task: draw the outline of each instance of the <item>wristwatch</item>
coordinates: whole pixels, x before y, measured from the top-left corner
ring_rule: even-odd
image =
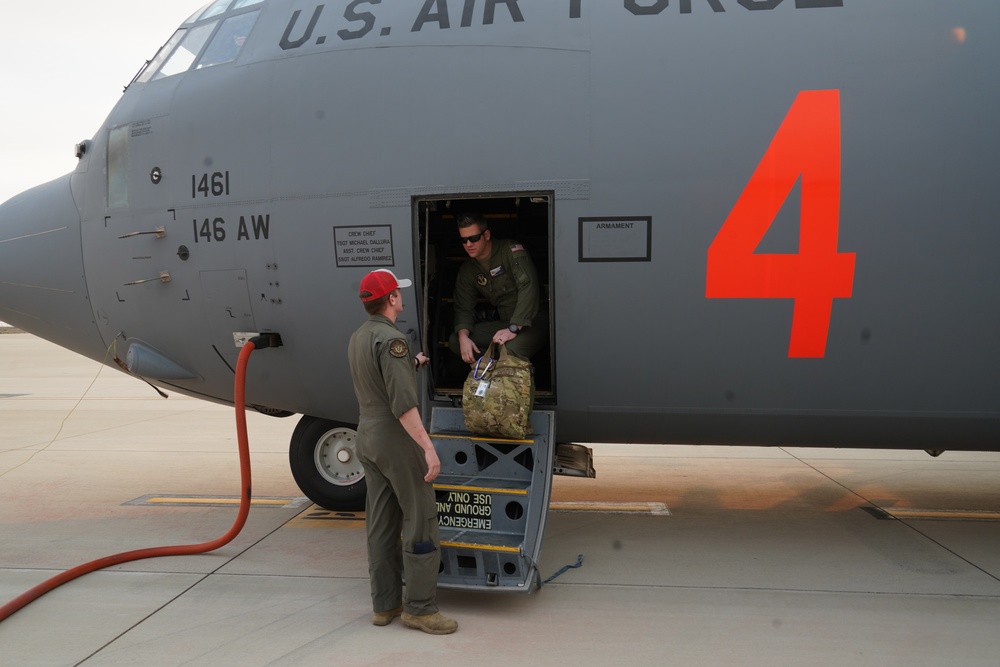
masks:
[[[516,334],[519,332],[520,328],[517,324],[511,324],[508,326],[508,330],[512,333]]]

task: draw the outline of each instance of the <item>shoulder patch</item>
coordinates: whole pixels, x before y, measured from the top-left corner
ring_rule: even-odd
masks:
[[[389,350],[390,355],[397,358],[403,358],[409,355],[408,347],[404,339],[395,339],[390,342]]]
[[[484,274],[480,273],[479,275],[478,273],[476,280],[477,280],[477,284],[481,287],[485,287],[488,283],[488,282]]]
[[[515,242],[511,244],[510,248],[511,252],[516,252],[525,250],[524,246],[519,243]]]

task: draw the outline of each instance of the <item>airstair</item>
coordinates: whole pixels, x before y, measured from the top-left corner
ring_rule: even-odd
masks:
[[[434,482],[441,538],[442,563],[438,580],[439,587],[466,589],[497,589],[530,592],[540,585],[539,560],[552,485],[554,442],[554,412],[534,411],[531,417],[533,434],[522,440],[474,435],[465,430],[462,409],[435,407],[432,412],[430,434],[441,462],[441,474]]]

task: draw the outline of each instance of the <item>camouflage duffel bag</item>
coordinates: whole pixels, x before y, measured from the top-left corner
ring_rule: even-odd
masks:
[[[499,347],[499,358],[493,358],[495,345],[491,343],[485,353],[477,362],[464,384],[462,404],[466,429],[473,433],[515,439],[523,439],[532,432],[530,420],[534,395],[532,364],[508,353],[503,343]]]

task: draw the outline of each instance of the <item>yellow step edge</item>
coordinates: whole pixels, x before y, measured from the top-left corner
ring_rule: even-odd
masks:
[[[440,434],[434,433],[429,435],[433,439],[437,438],[444,439],[458,439],[485,442],[500,443],[534,444],[534,440],[528,439],[489,438],[485,437],[466,435],[462,435]]]
[[[460,491],[482,493],[494,493],[510,495],[528,495],[528,490],[524,489],[509,489],[482,487],[455,485],[442,485],[434,484],[433,487],[436,490],[441,490]]]
[[[477,550],[501,552],[518,554],[522,551],[520,547],[511,547],[488,545],[469,543],[462,543],[447,541],[440,541],[441,546],[445,546],[455,548],[476,549]]]

